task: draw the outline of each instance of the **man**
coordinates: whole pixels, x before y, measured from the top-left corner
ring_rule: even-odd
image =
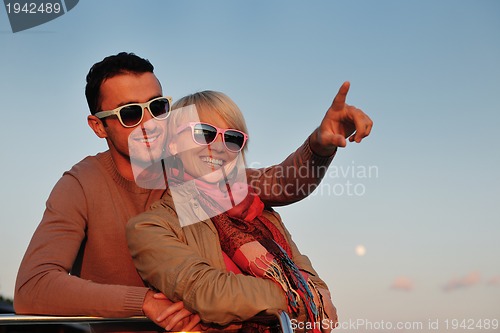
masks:
[[[92,67],[87,75],[86,96],[90,111],[87,122],[97,136],[106,140],[110,150],[84,159],[63,175],[50,194],[42,220],[34,234],[20,267],[16,283],[14,306],[18,314],[84,315],[114,317],[145,315],[161,326],[175,329],[190,328],[200,320],[195,316],[187,317],[188,313],[179,302],[174,304],[161,294],[157,294],[145,287],[134,266],[127,247],[125,225],[130,218],[144,211],[162,196],[164,190],[150,190],[139,187],[134,181],[128,144],[129,134],[154,116],[160,120],[168,110],[162,111],[156,102],[167,104],[160,84],[149,61],[128,53],[121,53],[106,58]],[[298,180],[284,177],[272,167],[262,170],[248,170],[249,179],[266,205],[283,205],[302,199],[306,194],[292,192],[293,186],[319,184],[338,147],[346,146],[346,138],[359,142],[370,133],[372,122],[362,111],[344,103],[350,84],[344,83],[320,125],[297,151],[281,163],[282,171],[293,167],[307,167],[311,176]],[[159,131],[156,136],[148,135],[147,144],[155,145],[161,142],[162,135]],[[271,193],[265,189],[275,188],[275,183],[288,190],[281,193]],[[142,104],[138,106],[120,108],[132,103]],[[173,314],[164,319],[164,313]],[[313,168],[323,171],[319,175]]]

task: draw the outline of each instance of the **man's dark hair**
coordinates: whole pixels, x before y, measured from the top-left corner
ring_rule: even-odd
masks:
[[[109,56],[92,66],[86,78],[87,85],[86,83],[85,93],[87,101],[91,114],[101,111],[100,108],[100,89],[102,82],[119,74],[132,73],[139,74],[149,72],[153,73],[154,67],[147,59],[144,59],[132,53],[121,52],[115,55]]]

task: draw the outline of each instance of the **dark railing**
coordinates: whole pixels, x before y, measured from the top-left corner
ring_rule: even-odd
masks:
[[[145,317],[117,318],[85,317],[31,316],[8,314],[0,314],[0,333],[22,333],[26,332],[43,333],[53,332],[62,333],[105,332],[163,332],[165,331]],[[280,312],[276,315],[260,314],[249,321],[268,326],[271,332],[282,333],[293,333],[290,319],[285,312]],[[210,332],[222,332],[219,330],[210,330]]]

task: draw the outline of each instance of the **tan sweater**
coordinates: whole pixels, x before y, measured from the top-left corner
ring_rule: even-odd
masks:
[[[115,317],[142,315],[142,305],[147,289],[134,266],[128,250],[125,232],[125,225],[129,219],[145,211],[154,202],[161,198],[164,190],[149,190],[138,187],[134,182],[124,179],[117,171],[109,151],[84,159],[63,175],[50,194],[42,220],[35,232],[20,266],[15,288],[14,305],[16,313],[24,314],[79,315]],[[291,187],[279,196],[271,196],[263,190],[273,184],[300,186],[302,184],[318,184],[324,173],[309,173],[312,177],[301,178],[297,181],[283,177],[283,170],[291,166],[326,169],[333,157],[323,158],[312,153],[307,142],[291,155],[278,167],[248,171],[252,184],[261,188],[260,194],[265,204],[280,205],[299,200],[308,194],[301,191],[292,192]]]

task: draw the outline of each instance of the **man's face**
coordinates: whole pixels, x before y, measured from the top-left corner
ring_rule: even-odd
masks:
[[[144,116],[140,124],[132,128],[124,128],[116,116],[111,116],[104,119],[107,125],[105,128],[106,138],[110,151],[116,164],[120,169],[120,164],[130,164],[129,156],[133,155],[135,159],[142,159],[147,160],[151,158],[151,154],[156,155],[161,154],[165,141],[165,130],[164,121],[153,120],[148,110],[144,110]],[[100,89],[101,96],[101,110],[112,110],[123,105],[133,103],[145,103],[156,97],[162,96],[162,92],[161,87],[154,73],[148,73],[136,74],[129,73],[118,75],[108,79],[103,82]]]

